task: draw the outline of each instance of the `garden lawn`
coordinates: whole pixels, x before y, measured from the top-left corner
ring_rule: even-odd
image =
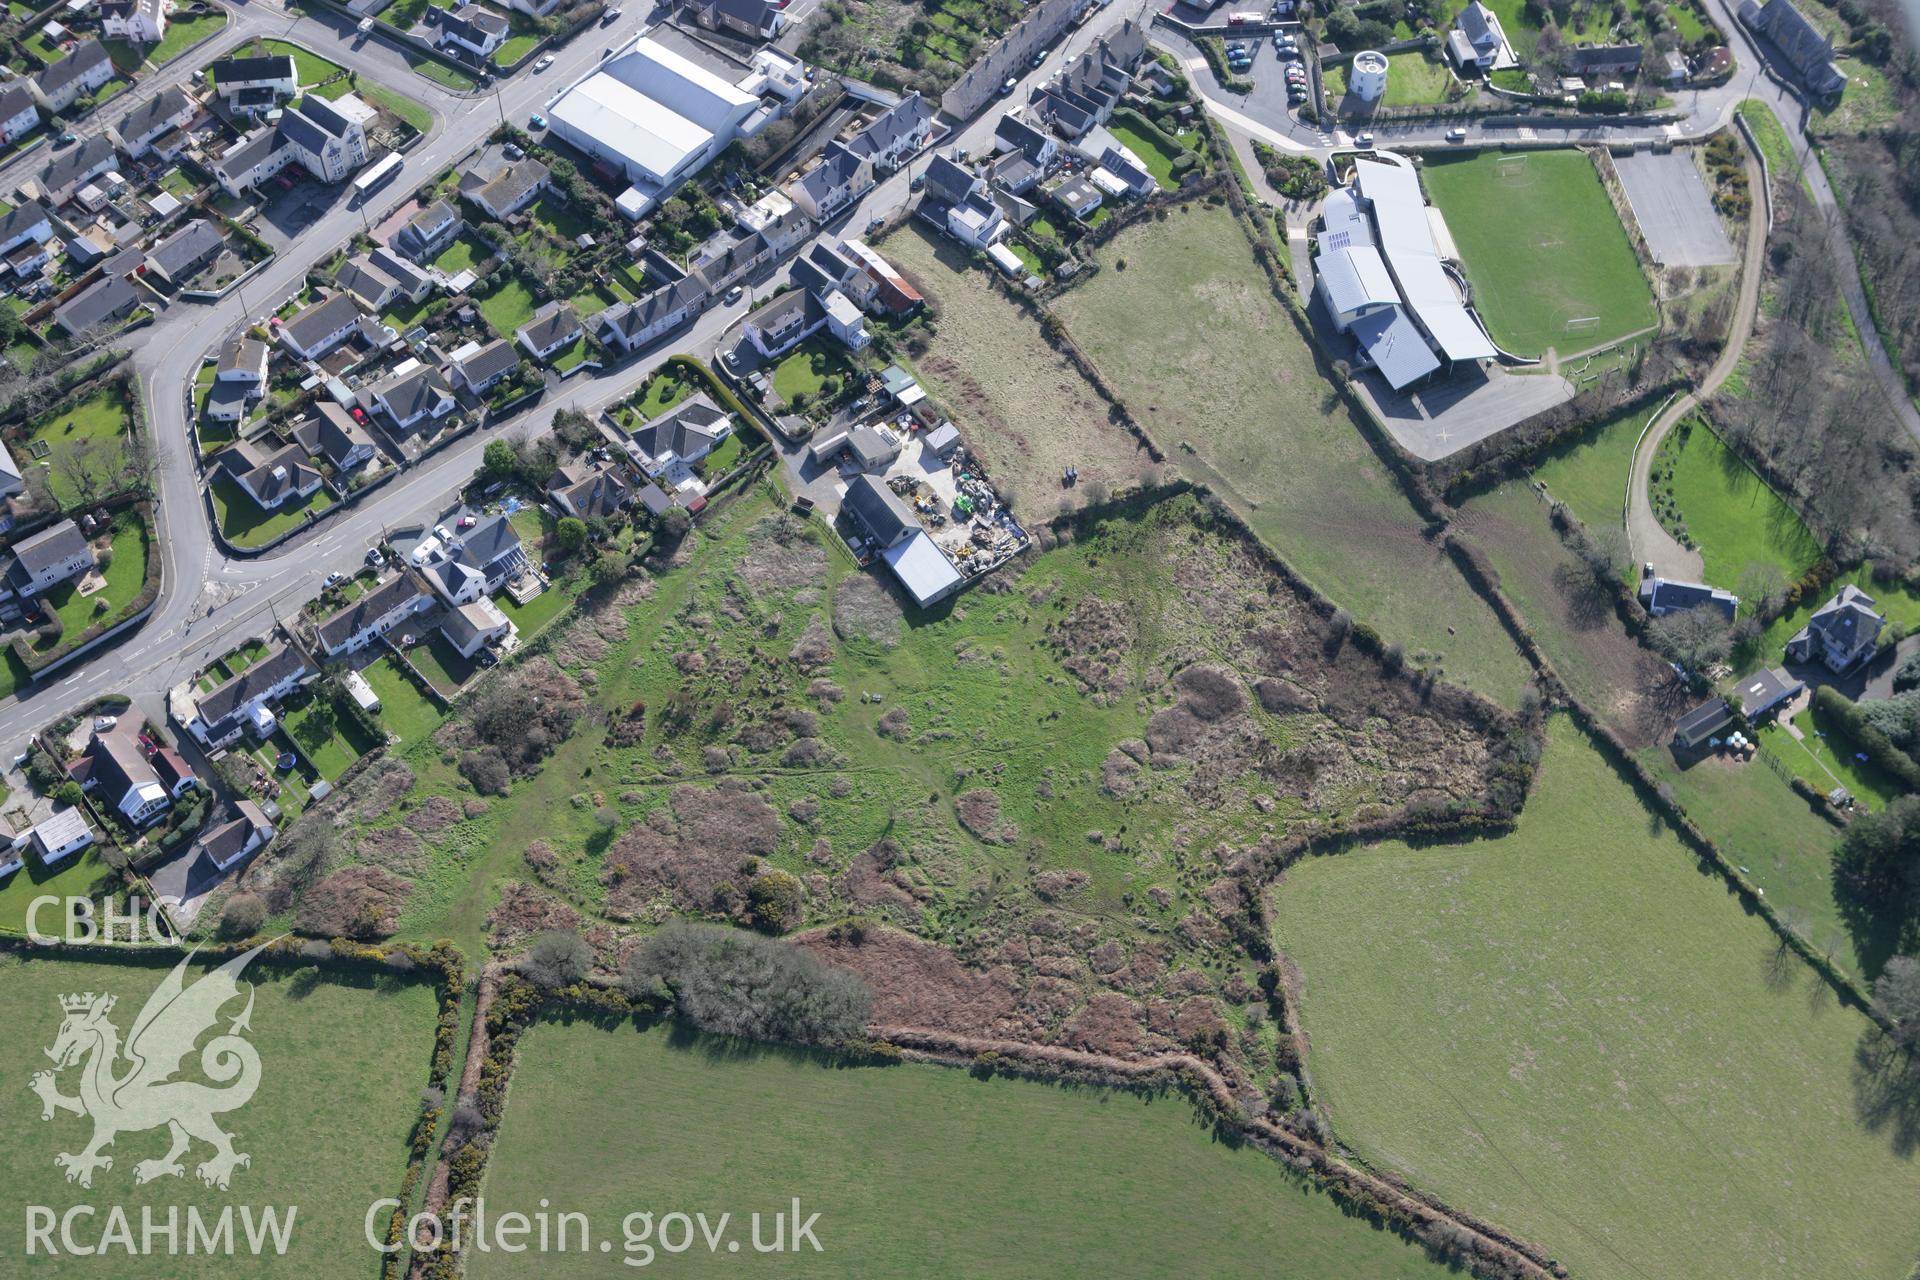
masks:
[[[224,29],[229,20],[227,14],[223,10],[202,16],[184,16],[169,19],[165,35],[146,57],[156,67],[165,66],[197,44]]]
[[[1742,572],[1752,562],[1776,565],[1791,584],[1820,558],[1820,546],[1795,511],[1705,425],[1695,421],[1679,426],[1685,437],[1662,447],[1661,461],[1670,456],[1668,449],[1677,449],[1671,488],[1686,529],[1702,553],[1706,579],[1714,585],[1735,590]]]
[[[113,873],[104,861],[97,846],[89,846],[49,872],[33,857],[27,858],[21,870],[0,880],[0,933],[20,935],[27,933],[28,914],[35,899],[41,897],[97,899],[113,882]],[[33,923],[43,933],[57,930],[58,906],[43,908]],[[0,967],[8,963],[4,953],[0,953]]]
[[[451,275],[475,267],[492,257],[491,250],[469,232],[463,232],[434,260],[434,267]]]
[[[1783,724],[1777,722],[1762,729],[1761,741],[1797,775],[1824,793],[1836,786],[1844,786],[1858,802],[1874,809],[1883,808],[1901,793],[1901,786],[1870,759],[1859,761],[1860,747],[1844,728],[1811,703],[1793,716],[1790,724],[1801,733],[1797,741]]]
[[[104,574],[106,587],[87,596],[77,594],[76,580],[58,585],[43,597],[61,619],[63,635],[51,648],[72,641],[91,626],[107,624],[118,619],[140,593],[145,582],[150,540],[145,524],[136,517],[123,515],[115,523],[112,541],[112,559]],[[96,607],[103,599],[109,607],[103,611]]]
[[[1445,103],[1453,83],[1452,77],[1442,62],[1418,51],[1390,55],[1387,89],[1382,99],[1382,105],[1389,107]]]
[[[843,377],[853,370],[835,345],[820,336],[805,341],[776,366],[772,375],[772,384],[778,395],[790,405],[801,395],[813,399],[822,392],[826,379],[831,376]]]
[[[339,714],[324,695],[315,695],[303,706],[285,716],[283,723],[298,752],[327,781],[336,782],[354,762],[378,744],[366,738],[355,722]]]
[[[1489,607],[1473,594],[1440,546],[1424,537],[1422,524],[1388,467],[1376,456],[1316,362],[1315,354],[1260,275],[1244,234],[1227,209],[1200,207],[1133,226],[1098,251],[1104,269],[1056,300],[1055,311],[1165,454],[1186,474],[1225,496],[1284,561],[1358,618],[1407,648],[1409,660],[1443,666],[1450,677],[1511,705],[1528,679],[1527,667]]]
[[[1415,849],[1395,842],[1297,864],[1275,892],[1275,940],[1301,972],[1300,1018],[1313,1043],[1308,1061],[1336,1135],[1367,1159],[1538,1244],[1576,1274],[1602,1280],[1685,1275],[1694,1280],[1769,1280],[1810,1275],[1902,1276],[1920,1251],[1920,1219],[1898,1207],[1920,1192],[1920,1165],[1898,1151],[1892,1120],[1862,1121],[1872,1108],[1854,1056],[1870,1023],[1834,999],[1758,918],[1750,917],[1565,719],[1555,719],[1535,791],[1511,836]]]
[[[602,1232],[638,1204],[731,1211],[741,1255],[701,1248],[670,1258],[677,1274],[734,1274],[747,1254],[752,1212],[773,1216],[799,1196],[802,1218],[817,1212],[820,1255],[808,1249],[778,1267],[783,1274],[956,1276],[1074,1274],[1111,1276],[1260,1275],[1279,1280],[1415,1280],[1447,1274],[1421,1252],[1351,1216],[1262,1153],[1223,1145],[1195,1121],[1187,1101],[1005,1079],[979,1080],[957,1070],[926,1065],[834,1068],[801,1053],[690,1037],[669,1028],[603,1030],[580,1022],[538,1024],[521,1041],[511,1096],[484,1183],[489,1208],[534,1212],[543,1196],[585,1212]],[[607,1275],[606,1256],[583,1251],[542,1257],[542,1276]],[[467,1259],[474,1280],[524,1274],[524,1261],[475,1251]],[[645,1108],[595,1105],[602,1083],[618,1079],[654,1101]]]
[[[529,54],[542,38],[536,34],[514,36],[505,41],[495,53],[493,59],[496,65],[504,68],[513,66]]]
[[[1109,120],[1108,130],[1144,164],[1163,190],[1171,190],[1177,185],[1173,177],[1173,165],[1181,152],[1156,131],[1141,128],[1138,122],[1122,119]]]
[[[408,53],[406,57],[415,72],[437,83],[457,91],[464,91],[474,88],[476,83],[472,78],[437,61],[421,55]]]
[[[1554,347],[1566,355],[1605,345],[1657,324],[1658,316],[1640,264],[1590,159],[1578,150],[1552,150],[1513,155],[1491,152],[1465,157],[1430,158],[1423,173],[1428,196],[1441,210],[1464,263],[1477,309],[1498,345],[1519,355],[1534,356]]]
[[[334,497],[324,486],[298,505],[269,512],[263,509],[222,469],[209,487],[220,530],[230,543],[243,547],[257,547],[306,524],[309,513],[316,515],[333,505]]]
[[[475,299],[483,316],[498,336],[512,342],[517,329],[528,322],[533,316],[536,306],[533,294],[525,282],[516,277],[508,277],[500,284]]]
[[[559,586],[550,586],[524,606],[517,604],[503,592],[494,602],[514,624],[523,643],[531,639],[541,631],[571,603],[572,595]]]
[[[295,58],[296,74],[302,87],[312,87],[340,73],[343,69],[340,65],[299,45],[287,41],[270,39],[253,41],[255,56],[286,54]],[[340,93],[322,93],[328,99],[339,97]]]
[[[137,1243],[143,1205],[163,1224],[171,1208],[182,1211],[181,1248],[171,1253],[163,1243],[138,1261],[137,1274],[150,1280],[199,1280],[202,1276],[269,1277],[285,1274],[348,1276],[377,1274],[379,1258],[366,1243],[364,1223],[370,1203],[399,1192],[433,1043],[437,1003],[430,985],[387,978],[360,979],[354,984],[254,964],[244,976],[253,993],[248,1035],[262,1063],[258,1091],[247,1104],[218,1118],[251,1163],[235,1171],[229,1192],[203,1187],[194,1171],[211,1149],[198,1141],[185,1159],[185,1176],[136,1185],[135,1165],[167,1151],[165,1130],[123,1131],[112,1147],[113,1169],[97,1172],[91,1191],[67,1184],[52,1155],[82,1149],[92,1126],[85,1118],[62,1113],[45,1123],[32,1099],[7,1110],[0,1141],[19,1158],[9,1176],[11,1196],[61,1212],[73,1204],[115,1204],[131,1218]],[[0,1043],[0,1069],[21,1081],[49,1065],[41,1049],[52,1044],[61,1023],[60,995],[91,990],[118,996],[111,1019],[125,1032],[146,999],[171,969],[167,955],[150,964],[97,964],[0,955],[0,1010],[13,1032]],[[185,1249],[185,1206],[196,1206],[208,1223],[234,1205],[298,1207],[285,1256],[254,1256],[242,1246],[213,1265]],[[37,1275],[98,1276],[100,1260],[61,1252],[33,1267]],[[197,1051],[184,1058],[181,1079],[205,1080]],[[246,1005],[238,997],[224,1011],[223,1026]],[[58,1082],[71,1093],[78,1073],[69,1069]],[[234,1235],[243,1235],[236,1209]]]
[[[437,728],[442,718],[440,713],[389,656],[362,670],[362,674],[381,701],[380,719],[387,729],[407,744],[423,740]]]
[[[555,354],[551,361],[552,366],[557,372],[565,373],[585,363],[592,353],[592,347],[584,333],[565,349]]]
[[[125,466],[127,435],[132,426],[128,406],[114,397],[117,388],[101,391],[86,400],[45,417],[28,432],[25,455],[18,459],[23,468],[43,460],[34,457],[33,442],[44,441],[49,447],[45,474],[54,499],[64,509],[82,503],[81,492],[68,472],[72,469],[70,460],[83,450],[89,455],[89,471],[104,479],[118,473]],[[98,492],[109,492],[120,486],[108,482],[100,487]]]

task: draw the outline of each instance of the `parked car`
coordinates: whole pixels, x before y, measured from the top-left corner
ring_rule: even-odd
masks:
[[[537,73],[545,70],[553,64],[555,57],[551,54],[543,54],[535,63],[532,70]]]
[[[54,141],[55,147],[64,147],[72,144],[77,141],[77,136],[71,130],[63,131],[57,135]]]
[[[343,583],[347,580],[347,575],[339,571],[335,571],[328,574],[325,580],[325,586],[331,588],[339,585]]]
[[[1374,135],[1371,131],[1360,133],[1355,140],[1358,147],[1365,148],[1371,148],[1374,144]]]
[[[1467,135],[1467,131],[1463,128],[1457,127],[1448,131],[1446,135],[1447,142],[1452,143],[1456,143],[1465,142]]]
[[[1037,69],[1044,65],[1047,55],[1047,51],[1043,49],[1035,54],[1031,62],[1032,67]]]
[[[738,302],[744,294],[745,291],[743,286],[737,284],[728,290],[725,296],[725,301],[726,305],[732,305]]]
[[[93,721],[93,731],[98,732],[104,732],[112,730],[117,724],[119,717],[112,715],[96,717]]]
[[[535,112],[529,118],[529,126],[535,130],[544,130],[547,126],[546,118],[542,114]]]
[[[377,569],[383,566],[386,561],[379,547],[369,548],[364,561],[368,567]]]
[[[457,523],[457,529],[464,530],[472,528],[477,522],[476,516],[468,515],[463,515]]]
[[[1016,90],[1018,82],[1015,78],[1009,77],[1002,85],[1000,91],[1001,96],[1012,96]]]
[[[433,531],[435,536],[443,543],[448,543],[453,540],[453,536],[444,524],[435,526]]]
[[[609,25],[618,20],[622,13],[622,9],[618,7],[614,7],[607,10],[602,16],[602,25]]]

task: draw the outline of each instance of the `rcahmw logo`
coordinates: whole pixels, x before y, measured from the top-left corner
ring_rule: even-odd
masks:
[[[105,1151],[121,1136],[165,1127],[171,1142],[163,1154],[133,1164],[134,1184],[185,1176],[183,1160],[199,1142],[212,1150],[193,1170],[204,1187],[227,1191],[237,1171],[252,1163],[215,1118],[244,1106],[257,1090],[262,1072],[257,1052],[245,1037],[254,1003],[251,984],[242,993],[239,975],[263,948],[255,946],[189,986],[185,975],[191,956],[182,959],[148,998],[123,1038],[111,1016],[118,998],[89,991],[60,997],[62,1020],[52,1046],[45,1051],[54,1068],[33,1074],[29,1086],[41,1101],[43,1121],[67,1114],[92,1120],[93,1135],[79,1150],[52,1157],[69,1182],[91,1189],[97,1173],[112,1171],[115,1159]],[[77,1204],[60,1209],[43,1205],[26,1206],[26,1253],[96,1254],[286,1252],[297,1209],[240,1207],[237,1237],[233,1205],[214,1213],[195,1206],[140,1209],[138,1229],[124,1207]],[[197,1052],[200,1080],[177,1078],[200,1038],[219,1023],[222,1010],[244,993],[246,1005]],[[76,1069],[76,1094],[61,1093],[60,1075]]]

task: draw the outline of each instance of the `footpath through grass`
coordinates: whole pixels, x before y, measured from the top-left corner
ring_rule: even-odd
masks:
[[[262,1062],[258,1093],[242,1108],[218,1118],[252,1163],[235,1171],[228,1192],[206,1188],[194,1172],[212,1149],[199,1142],[184,1160],[185,1175],[135,1185],[135,1165],[168,1149],[164,1128],[122,1133],[110,1150],[114,1168],[96,1173],[91,1190],[66,1183],[52,1156],[83,1149],[92,1125],[65,1113],[46,1123],[24,1083],[49,1064],[41,1050],[53,1044],[61,1023],[60,995],[91,990],[118,996],[112,1019],[123,1033],[171,966],[104,965],[0,954],[0,1011],[12,1033],[0,1041],[0,1071],[20,1084],[20,1096],[0,1120],[0,1143],[13,1156],[8,1195],[17,1203],[52,1206],[58,1214],[74,1204],[116,1205],[126,1211],[138,1243],[142,1208],[150,1206],[162,1224],[171,1208],[181,1216],[181,1248],[170,1255],[163,1246],[118,1272],[156,1280],[197,1280],[201,1277],[364,1276],[378,1274],[378,1258],[365,1242],[364,1219],[372,1201],[396,1194],[405,1171],[410,1133],[427,1075],[436,1015],[434,992],[425,983],[367,980],[361,987],[254,966],[246,976],[255,988],[249,1038]],[[238,1206],[298,1208],[286,1255],[256,1257],[241,1247],[210,1268],[207,1258],[187,1253],[185,1209],[193,1205],[209,1223],[233,1206],[236,1238],[241,1236]],[[64,1250],[29,1270],[48,1277],[102,1275],[102,1257],[76,1257]],[[187,1054],[179,1079],[203,1081],[198,1053]],[[106,1228],[104,1206],[93,1221],[90,1239]],[[63,1093],[75,1092],[75,1071],[60,1080]],[[238,999],[225,1012],[230,1018],[243,1007]]]
[[[1589,157],[1577,150],[1495,153],[1428,159],[1423,175],[1429,197],[1440,209],[1463,260],[1478,311],[1500,347],[1530,357],[1556,347],[1564,356],[1602,345],[1659,323],[1653,298],[1632,245]]]
[[[1398,1239],[1349,1216],[1263,1153],[1224,1146],[1197,1122],[1187,1100],[971,1076],[941,1067],[833,1068],[800,1053],[697,1037],[675,1030],[545,1023],[526,1034],[484,1190],[490,1208],[535,1212],[542,1198],[585,1214],[621,1257],[621,1216],[640,1206],[734,1214],[729,1230],[740,1252],[703,1246],[667,1258],[676,1274],[738,1274],[751,1251],[750,1214],[762,1213],[762,1240],[771,1239],[771,1218],[799,1196],[802,1220],[816,1212],[821,1253],[784,1254],[775,1269],[793,1276],[1263,1276],[1281,1280],[1415,1280],[1448,1274]],[[542,1257],[542,1276],[604,1276],[609,1263],[596,1251]],[[475,1280],[524,1275],[524,1259],[470,1252],[466,1272]],[[614,1081],[648,1100],[645,1106],[606,1106],[603,1086]]]
[[[1309,1062],[1338,1136],[1371,1160],[1542,1245],[1575,1274],[1605,1280],[1668,1276],[1707,1280],[1906,1275],[1920,1249],[1920,1219],[1904,1208],[1920,1190],[1920,1172],[1854,1059],[1868,1021],[1845,1008],[1698,864],[1567,721],[1553,724],[1541,775],[1516,832],[1504,838],[1416,849],[1397,843],[1311,860],[1291,870],[1275,895],[1275,939],[1303,974],[1302,1021],[1313,1042]]]
[[[1054,309],[1179,470],[1221,491],[1291,566],[1381,634],[1404,643],[1412,660],[1437,662],[1454,679],[1511,705],[1527,678],[1527,668],[1490,609],[1472,593],[1439,546],[1427,540],[1415,511],[1317,366],[1313,353],[1257,270],[1244,234],[1225,208],[1194,205],[1189,211],[1134,226],[1099,252],[1103,270],[1059,298]]]

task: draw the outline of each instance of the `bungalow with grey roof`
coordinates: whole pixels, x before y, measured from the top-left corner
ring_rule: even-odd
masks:
[[[145,718],[137,709],[129,708],[110,729],[92,731],[84,754],[68,766],[68,775],[117,811],[136,829],[159,819],[171,807],[175,797],[164,783],[138,741],[145,728]]]
[[[207,76],[230,110],[265,109],[280,99],[292,97],[298,90],[299,84],[296,62],[289,53],[259,57],[222,58],[207,66]]]
[[[1730,622],[1734,620],[1740,599],[1731,593],[1703,584],[1664,579],[1656,576],[1642,580],[1638,595],[1643,606],[1650,616],[1657,617],[1702,606],[1710,607]]]
[[[99,279],[56,308],[53,314],[54,321],[68,336],[77,336],[97,327],[109,325],[128,316],[140,305],[140,297],[124,276],[112,275]]]
[[[612,467],[600,467],[570,475],[564,468],[559,475],[565,482],[548,490],[554,503],[563,513],[580,519],[609,518],[617,514],[629,495],[629,488]]]
[[[93,834],[80,807],[74,806],[59,810],[13,838],[10,860],[0,859],[0,875],[20,867],[23,855],[30,852],[43,867],[51,870],[94,842]]]
[[[554,301],[545,304],[536,311],[531,319],[516,330],[515,338],[537,360],[544,363],[580,337],[583,331],[577,312],[570,303]]]
[[[484,395],[515,369],[521,361],[521,355],[513,344],[503,339],[496,339],[464,355],[456,352],[450,362],[453,380],[477,396]]]
[[[272,840],[277,832],[261,808],[251,800],[242,799],[235,802],[233,819],[204,829],[195,842],[197,850],[218,870],[225,871]]]
[[[92,569],[95,562],[91,547],[73,519],[65,519],[15,544],[8,557],[4,575],[5,593],[25,598],[37,596]]]
[[[670,487],[676,487],[691,475],[690,466],[704,458],[733,432],[731,417],[706,393],[697,393],[637,428],[628,435],[628,452],[644,473],[651,478],[665,478]]]
[[[438,255],[453,242],[464,228],[464,221],[450,203],[444,200],[437,200],[414,216],[392,237],[392,246],[396,251],[417,262],[427,262]]]
[[[228,475],[262,510],[271,511],[304,500],[322,487],[322,475],[310,464],[308,452],[296,442],[270,451],[249,441],[239,441],[221,452],[218,459]]]
[[[361,314],[347,294],[335,294],[325,300],[309,305],[279,326],[278,336],[282,344],[304,359],[318,360],[345,341],[355,330]]]
[[[459,193],[494,219],[504,221],[534,202],[549,187],[550,170],[544,163],[530,157],[514,160],[488,155],[464,172],[459,183]]]
[[[455,46],[476,59],[487,60],[506,42],[511,26],[504,16],[473,4],[462,4],[455,9],[429,11],[438,20],[440,31],[437,42],[442,47]]]
[[[316,412],[305,421],[294,425],[290,431],[303,448],[311,455],[323,458],[341,475],[359,470],[375,457],[377,450],[374,440],[367,428],[347,410],[330,400],[322,399],[316,404]]]
[[[445,416],[457,406],[451,388],[436,367],[409,362],[413,367],[403,367],[361,394],[383,412],[400,432],[409,434],[431,421]]]
[[[226,245],[223,233],[216,224],[206,218],[195,218],[151,246],[147,252],[148,274],[175,288],[181,287],[219,257]]]

